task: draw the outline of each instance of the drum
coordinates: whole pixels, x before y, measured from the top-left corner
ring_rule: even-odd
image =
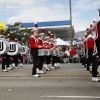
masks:
[[[52,50],[46,49],[46,56],[48,56],[52,55]]]
[[[38,56],[45,56],[46,54],[46,49],[38,49]]]
[[[58,53],[57,50],[53,50],[52,55],[53,56],[57,56]]]
[[[8,50],[7,54],[13,56],[18,54],[22,51],[22,47],[21,44],[14,42],[9,42],[9,52]]]
[[[22,48],[22,52],[21,50],[20,54],[27,54],[28,50],[28,47],[26,46],[21,46]]]
[[[9,45],[8,41],[7,41],[3,38],[4,39],[0,38],[0,55],[5,54],[9,51]]]

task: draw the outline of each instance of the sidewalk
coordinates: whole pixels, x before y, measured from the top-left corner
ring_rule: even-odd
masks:
[[[41,77],[91,77],[91,74],[87,71],[83,70],[85,69],[81,67],[83,66],[79,63],[74,63],[72,64],[63,64],[59,65],[61,66],[61,68],[52,70],[53,71],[46,71],[46,74],[41,75]],[[0,77],[32,77],[32,64],[28,64],[30,65],[24,65],[24,67],[20,67],[17,69],[11,70],[8,72],[2,72],[2,70],[0,70]],[[99,71],[100,73],[100,69],[99,67]],[[43,69],[44,71],[46,70],[44,69]]]

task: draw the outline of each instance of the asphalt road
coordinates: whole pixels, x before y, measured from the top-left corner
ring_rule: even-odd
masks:
[[[0,72],[0,100],[100,100],[100,83],[98,82],[91,82],[91,75],[82,68],[80,64],[70,64],[66,65],[62,64],[60,69],[57,69],[50,72],[47,72],[47,74],[43,75],[39,78],[35,78],[31,76],[31,71],[32,65],[25,65],[25,67],[14,70],[7,73]]]

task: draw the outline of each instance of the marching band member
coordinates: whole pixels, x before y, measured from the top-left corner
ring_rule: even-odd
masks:
[[[100,20],[96,21],[97,20],[94,20],[90,30],[92,30],[92,33],[95,37],[96,46],[97,46],[98,55],[100,58]]]
[[[52,56],[52,69],[58,68],[57,63],[57,55],[55,54],[53,55]],[[51,51],[52,50],[56,50],[55,43],[56,43],[54,39],[54,35],[52,34],[51,33],[50,46]]]
[[[11,58],[11,56],[7,54],[6,61],[7,59],[6,66],[8,70],[13,70],[13,68],[9,66],[11,63],[10,56]],[[6,39],[9,43],[10,41],[10,34],[7,34],[7,39]]]
[[[60,64],[61,60],[59,59],[61,59],[61,55],[58,55],[57,58],[57,64],[58,68],[60,68]],[[61,50],[60,47],[57,47],[57,49],[60,53]]]
[[[87,46],[86,45],[87,33],[84,33],[84,37],[85,36],[83,40],[82,47],[83,45],[83,51],[82,64],[83,66],[81,67],[85,68],[86,71],[86,56]],[[89,28],[86,29],[89,30]]]
[[[13,58],[12,63],[13,68],[18,69],[18,55],[15,55],[11,57]],[[18,40],[16,37],[14,41],[15,42],[16,42],[17,44]]]
[[[33,77],[40,77],[40,75],[36,73],[36,68],[38,68],[37,64],[38,62],[38,49],[43,47],[41,45],[37,45],[38,40],[37,42],[38,38],[37,40],[38,32],[38,28],[37,27],[35,28],[31,31],[32,33],[31,37],[30,35],[29,41],[31,52],[30,50],[33,60],[33,66],[32,73]]]
[[[6,69],[6,65],[7,59],[6,61],[7,55],[8,54],[1,54],[2,58],[2,71],[4,72],[8,72],[7,67]],[[4,36],[2,35],[0,35],[0,38],[4,39]]]
[[[38,56],[38,64],[37,73],[41,74],[45,74],[46,73],[42,70],[44,61],[44,56]],[[37,44],[38,45],[42,46],[41,50],[42,49],[44,49],[45,48],[43,43],[44,37],[44,33],[40,33],[39,36]]]
[[[97,73],[98,61],[96,57],[97,55],[97,50],[95,42],[95,38],[94,37],[92,33],[91,35],[91,30],[89,30],[88,35],[86,40],[87,50],[86,57],[90,57],[88,58],[91,59],[92,65],[92,82],[99,82],[100,80],[100,79],[97,78]]]
[[[47,70],[45,71],[50,71],[52,70],[48,68],[49,65],[51,61],[51,55],[46,55],[45,58],[46,62],[44,66],[44,68]],[[48,51],[49,47],[49,35],[48,33],[48,37],[45,37],[44,45]]]

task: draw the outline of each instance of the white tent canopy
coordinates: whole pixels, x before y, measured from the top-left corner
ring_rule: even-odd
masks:
[[[57,41],[56,45],[68,45],[69,47],[70,44],[66,42],[59,38],[57,38],[56,41]]]

